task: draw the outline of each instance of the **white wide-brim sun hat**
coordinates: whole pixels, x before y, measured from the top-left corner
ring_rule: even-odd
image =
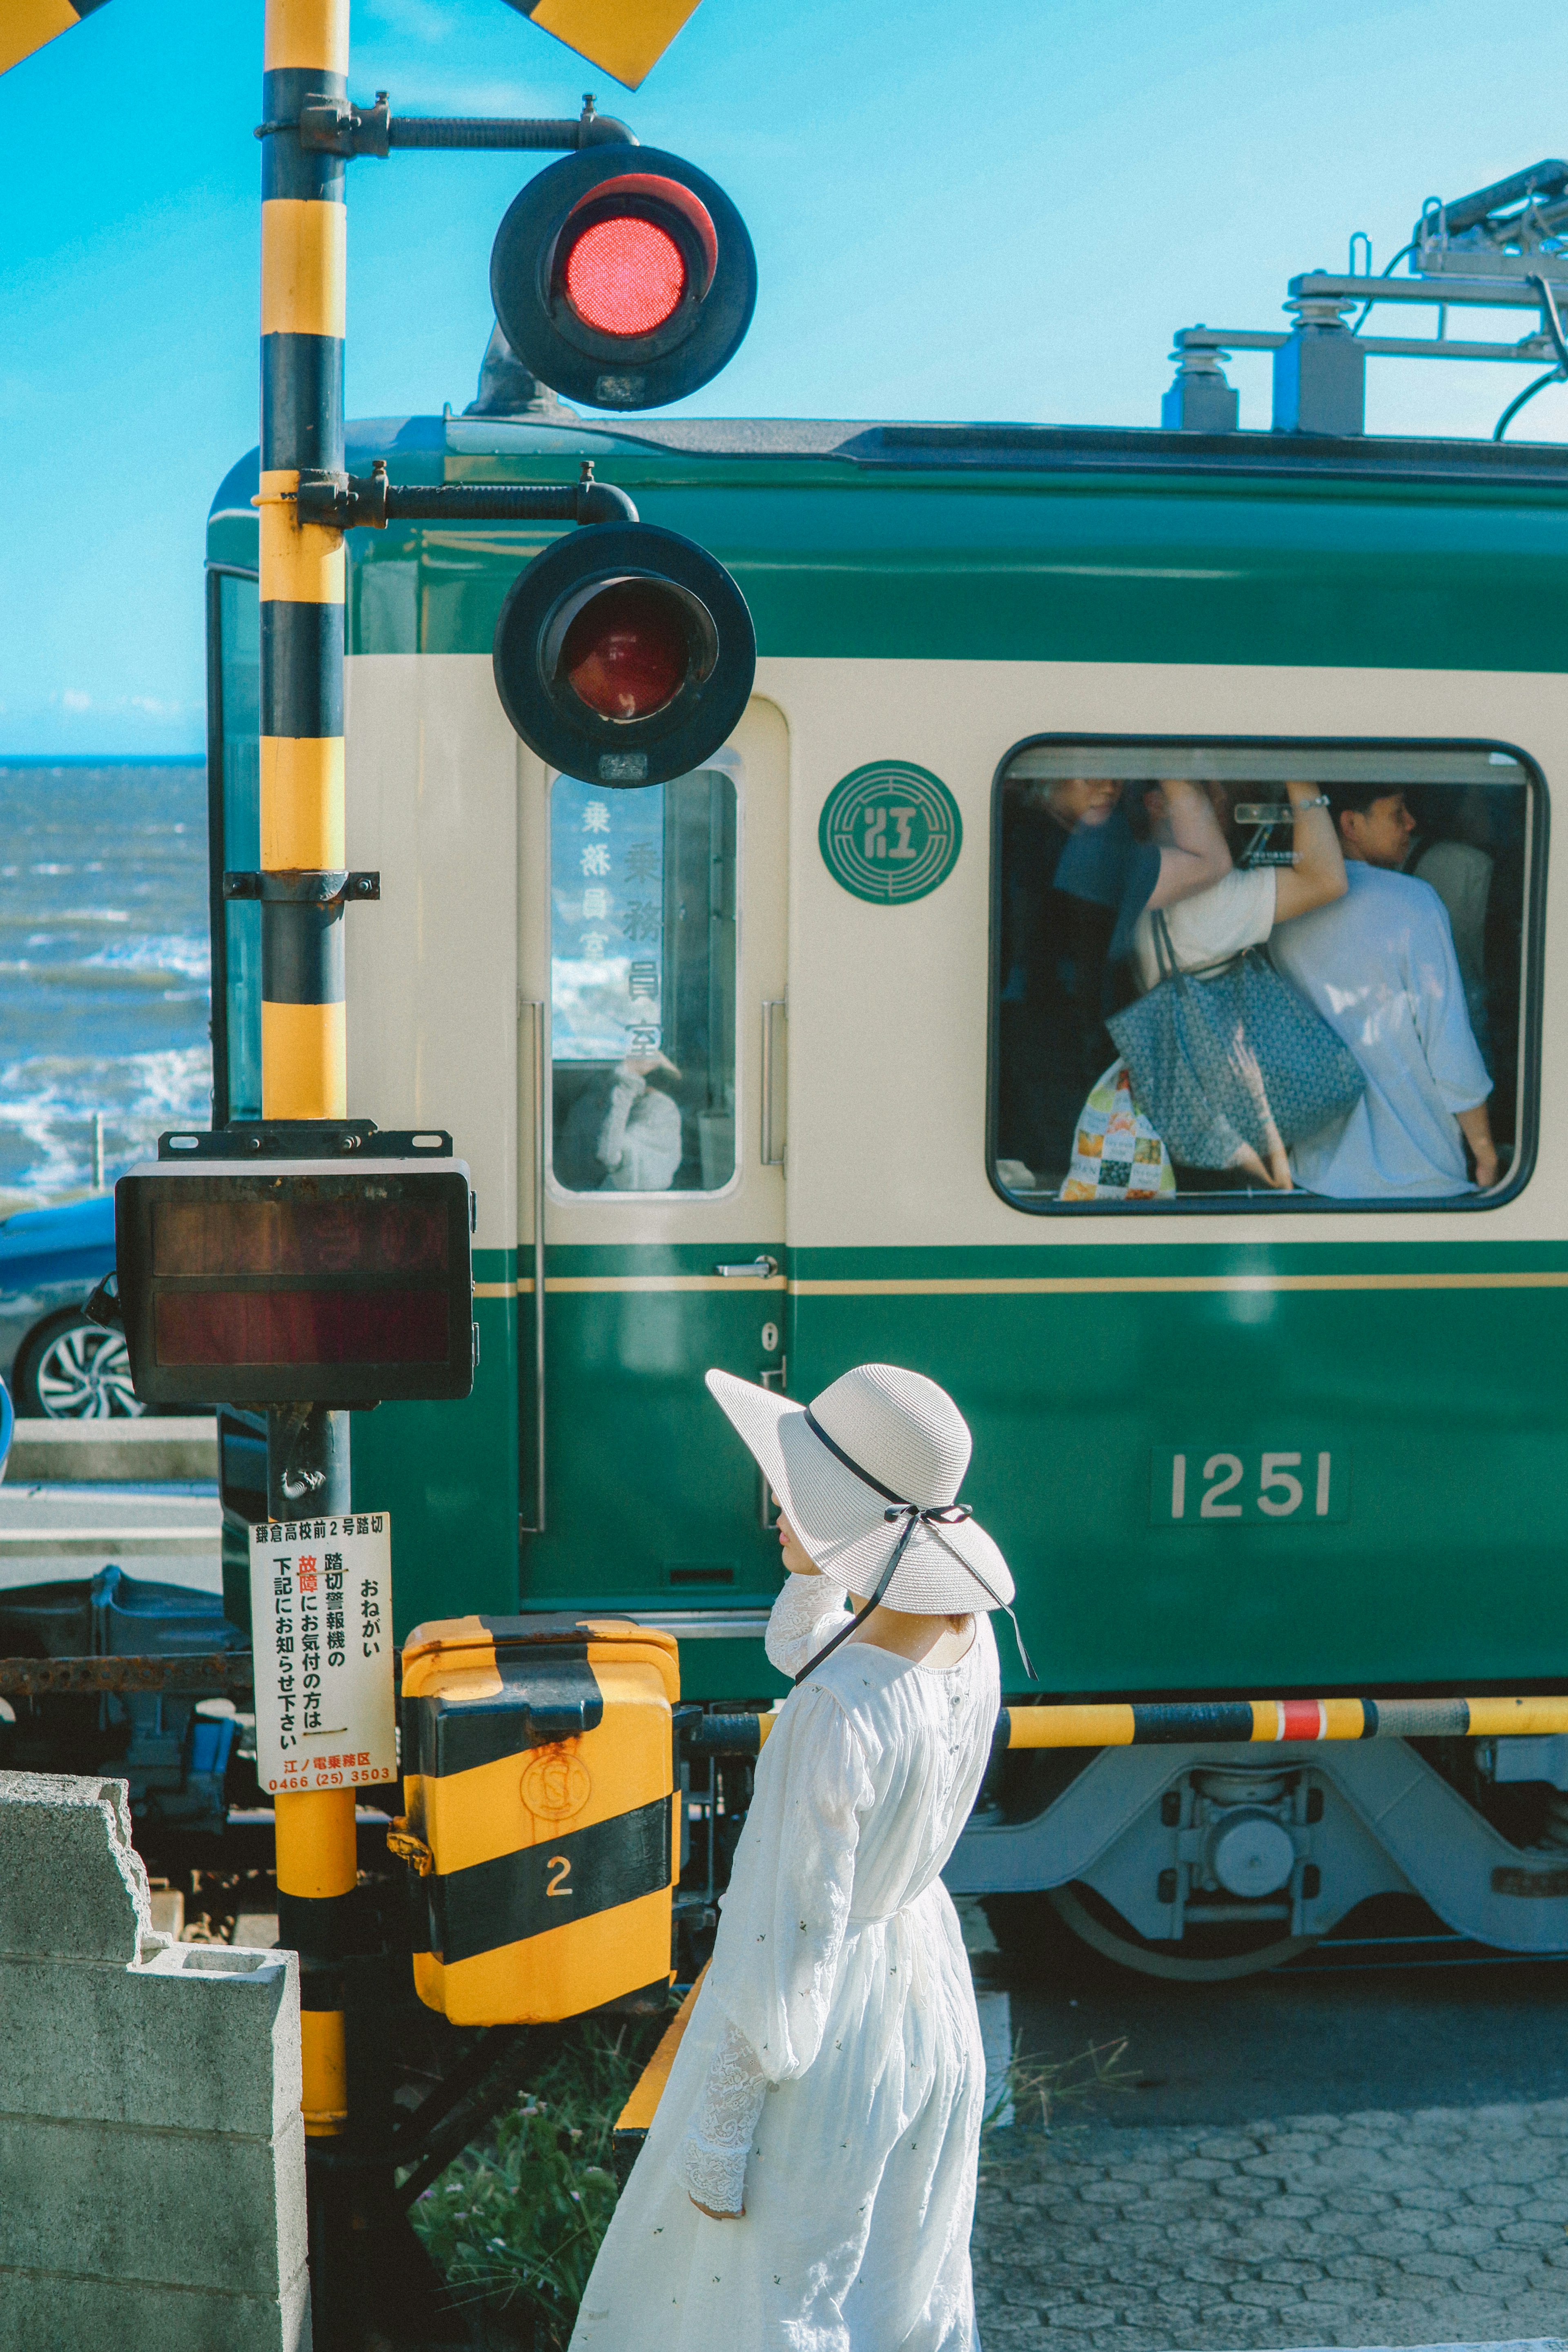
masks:
[[[970,1431],[953,1401],[938,1384],[919,1373],[889,1365],[867,1364],[840,1376],[806,1406],[722,1370],[709,1370],[706,1384],[758,1463],[791,1527],[819,1572],[862,1599],[873,1594],[907,1524],[907,1515],[888,1517],[892,1499],[931,1512],[954,1504],[973,1450]],[[888,1607],[915,1614],[959,1614],[1011,1605],[1015,1585],[1001,1551],[970,1516],[947,1522],[918,1520],[882,1601]]]

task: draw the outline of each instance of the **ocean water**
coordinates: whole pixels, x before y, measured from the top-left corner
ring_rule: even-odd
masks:
[[[102,1114],[106,1183],[110,1183],[170,1126],[209,1124],[211,1079],[205,778],[203,763],[0,761],[0,1213],[77,1196],[92,1189],[94,1113]]]

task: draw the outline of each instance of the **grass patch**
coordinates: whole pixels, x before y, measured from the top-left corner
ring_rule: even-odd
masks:
[[[617,2200],[611,2150],[614,2124],[668,2020],[628,2020],[612,2030],[590,2022],[546,2063],[522,2100],[449,2166],[411,2208],[411,2221],[458,2305],[485,2306],[517,2342],[537,2352],[562,2352],[569,2338],[586,2281]]]
[[[1058,2109],[1083,2104],[1100,2093],[1128,2091],[1136,2087],[1141,2078],[1138,2069],[1121,2063],[1129,2043],[1126,2037],[1091,2045],[1068,2061],[1050,2061],[1022,2055],[1020,2032],[1015,2035],[1013,2055],[989,2102],[982,2126],[983,2156],[994,2132],[1004,2127],[999,2120],[1011,2105],[1016,2126],[1048,2130]]]
[[[411,2221],[444,2278],[455,2305],[483,2308],[502,2336],[532,2352],[564,2352],[588,2277],[617,2200],[611,2144],[615,2121],[668,2020],[626,2020],[613,2029],[589,2021],[542,2067],[526,2095],[448,2167],[411,2208]],[[1017,2125],[1047,2131],[1060,2110],[1137,2084],[1138,2072],[1122,2064],[1128,2042],[1123,2038],[1091,2046],[1064,2062],[1025,2057],[1017,2041],[1004,2080],[990,2099],[982,2129],[982,2161],[1002,2155],[1009,2140],[997,2138],[998,2118],[1010,2098]]]

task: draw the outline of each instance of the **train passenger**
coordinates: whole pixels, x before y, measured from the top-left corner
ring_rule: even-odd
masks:
[[[1442,832],[1434,833],[1429,823],[1421,823],[1405,869],[1436,889],[1448,915],[1473,1033],[1489,1071],[1495,1070],[1490,1047],[1490,1017],[1486,972],[1487,926],[1496,865],[1489,845],[1489,817],[1486,793],[1472,787],[1462,794]],[[1440,796],[1429,792],[1417,795],[1417,802],[1429,804]]]
[[[1447,912],[1431,885],[1400,871],[1415,824],[1402,792],[1375,782],[1328,788],[1346,864],[1348,895],[1291,924],[1273,944],[1274,961],[1340,1035],[1366,1075],[1366,1090],[1342,1124],[1296,1147],[1291,1160],[1299,1184],[1332,1198],[1443,1197],[1474,1189],[1465,1162],[1468,1145],[1474,1166],[1474,1186],[1485,1191],[1498,1181],[1498,1160],[1487,1105],[1492,1084],[1474,1036]]]
[[[1326,796],[1311,782],[1289,782],[1285,787],[1294,816],[1292,866],[1231,866],[1217,880],[1169,908],[1163,932],[1176,968],[1189,971],[1213,965],[1268,940],[1276,926],[1344,896],[1347,886],[1343,858]],[[1132,937],[1142,987],[1153,988],[1161,975],[1152,908],[1140,917]],[[1154,840],[1163,840],[1169,827],[1169,785],[1147,787],[1143,798]],[[1217,782],[1206,788],[1218,822],[1230,828],[1232,795]]]
[[[659,1070],[679,1081],[680,1072],[661,1051],[626,1056],[612,1071],[597,1076],[578,1097],[568,1116],[555,1163],[558,1180],[573,1190],[609,1190],[637,1192],[667,1191],[672,1187],[684,1153],[680,1108],[670,1095],[648,1081]]]
[[[970,1432],[952,1398],[923,1375],[874,1363],[846,1373],[805,1406],[723,1372],[707,1381],[778,1497],[781,1549],[792,1586],[820,1585],[827,1607],[804,1612],[820,1629],[762,1751],[709,1970],[658,2109],[585,2289],[571,2352],[672,2352],[679,2347],[821,2347],[821,2352],[977,2352],[969,2248],[985,2075],[972,1978],[955,1911],[940,1876],[984,1777],[1000,1699],[997,1653],[985,1612],[1011,1604],[1015,1587],[999,1550],[955,1499],[971,1452]]]
[[[1033,785],[1008,811],[1003,932],[999,1128],[1004,1154],[1031,1170],[1062,1169],[1070,1155],[1077,1115],[1110,1052],[1105,1027],[1139,918],[1151,907],[1169,907],[1206,887],[1228,871],[1230,859],[1222,831],[1204,794],[1191,783],[1173,786],[1167,839],[1158,844],[1138,836],[1128,818],[1124,783],[1111,779],[1072,778]]]
[[[1242,1033],[1229,1037],[1226,1053],[1208,1072],[1189,1063],[1174,1091],[1190,1107],[1186,1132],[1167,1126],[1155,1104],[1142,1098],[1121,1055],[1092,1087],[1080,1118],[1072,1162],[1059,1195],[1065,1201],[1158,1199],[1176,1190],[1173,1160],[1190,1150],[1203,1168],[1224,1166],[1270,1188],[1292,1189],[1288,1154],[1271,1104],[1268,1039]],[[1164,908],[1152,905],[1141,914],[1131,934],[1132,958],[1142,991],[1152,992],[1167,971],[1201,972],[1223,966],[1269,939],[1276,927],[1345,894],[1344,863],[1325,796],[1308,782],[1285,786],[1294,815],[1294,866],[1229,866],[1215,881]],[[1144,787],[1142,810],[1154,845],[1170,841],[1173,790],[1169,783]],[[1230,824],[1232,797],[1218,782],[1203,786],[1217,824]],[[1194,1044],[1184,1020],[1173,1011],[1166,1045],[1185,1062]],[[1248,1126],[1259,1139],[1256,1145],[1241,1130]]]
[[[1175,780],[1153,788],[1161,796],[1163,824],[1159,838],[1139,839],[1127,821],[1122,783],[1074,778],[1048,786],[1048,809],[1057,826],[1068,834],[1056,860],[1052,887],[1064,894],[1112,910],[1116,920],[1107,950],[1112,965],[1131,950],[1135,927],[1150,911],[1171,907],[1212,886],[1229,871],[1232,860],[1220,824],[1203,788],[1188,780]]]

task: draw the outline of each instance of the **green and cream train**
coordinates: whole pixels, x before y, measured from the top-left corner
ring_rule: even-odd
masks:
[[[1568,1692],[1568,1633],[1557,1622],[1568,1552],[1568,1047],[1561,1026],[1568,866],[1550,856],[1550,796],[1568,761],[1568,454],[1553,447],[1250,432],[580,418],[542,395],[510,412],[496,391],[468,413],[350,425],[350,471],[384,458],[394,484],[573,482],[585,457],[651,520],[711,548],[743,588],[759,638],[754,697],[728,745],[700,773],[634,793],[550,774],[507,724],[490,649],[503,595],[551,526],[411,524],[351,535],[347,620],[348,861],[382,877],[348,934],[349,1111],[391,1128],[449,1128],[477,1184],[478,1379],[466,1404],[388,1405],[354,1420],[355,1501],[393,1513],[398,1627],[466,1612],[616,1611],[675,1630],[686,1697],[740,1705],[778,1696],[761,1636],[780,1573],[766,1498],[701,1385],[712,1364],[810,1396],[855,1360],[917,1366],[952,1390],[975,1433],[966,1495],[1008,1556],[1034,1683],[999,1619],[1005,1689],[1016,1698],[1247,1701],[1284,1745],[1207,1744],[1194,1736],[1003,1759],[948,1871],[955,1891],[1051,1891],[1079,1929],[1145,1966],[1226,1973],[1300,1949],[1384,1896],[1419,1897],[1450,1933],[1509,1950],[1568,1948],[1568,1739],[1449,1738],[1461,1696]],[[1068,1183],[1088,1096],[1114,1054],[1103,1026],[1125,907],[1106,844],[1059,822],[1072,794],[1110,811],[1123,866],[1152,856],[1150,787],[1203,782],[1254,866],[1289,780],[1353,800],[1373,782],[1417,821],[1413,863],[1448,910],[1457,1019],[1487,1065],[1495,1162],[1336,1194],[1178,1162],[1150,1194]],[[258,1115],[258,908],[221,901],[221,872],[258,864],[256,456],[222,485],[208,528],[217,1121]],[[1336,1698],[1429,1700],[1404,1738],[1318,1742]]]

